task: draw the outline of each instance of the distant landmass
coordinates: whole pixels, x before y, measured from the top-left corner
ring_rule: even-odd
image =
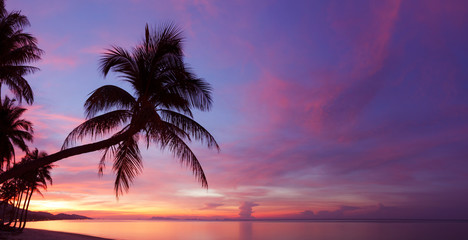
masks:
[[[179,219],[168,217],[158,217],[154,216],[149,219],[151,220],[179,220]]]
[[[28,221],[33,221],[52,220],[72,220],[89,219],[93,219],[88,217],[80,215],[74,214],[67,214],[63,213],[55,214],[56,215],[46,212],[39,212],[29,211],[28,216]]]
[[[70,220],[89,219],[93,219],[88,217],[80,215],[74,214],[68,214],[62,213],[56,214],[52,214],[48,212],[37,211],[28,211],[27,220],[28,221],[33,221],[54,220]],[[7,207],[6,208],[7,212],[12,210],[12,206],[11,205]],[[0,214],[3,214],[3,208],[4,207],[0,208]]]

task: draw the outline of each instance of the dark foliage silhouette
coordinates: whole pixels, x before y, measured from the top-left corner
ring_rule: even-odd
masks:
[[[15,159],[15,146],[26,152],[28,151],[28,146],[26,145],[26,141],[32,141],[33,137],[33,131],[32,124],[28,121],[21,119],[22,114],[27,110],[15,105],[15,100],[10,100],[7,96],[2,101],[0,98],[0,170],[9,170]]]
[[[23,32],[23,28],[30,25],[28,19],[18,11],[10,12],[6,11],[4,1],[0,0],[0,94],[2,85],[6,85],[20,103],[23,99],[31,105],[34,99],[33,92],[29,84],[24,77],[26,74],[35,72],[38,68],[26,64],[39,60],[42,52],[37,46],[37,40],[30,34]]]
[[[2,209],[1,228],[6,230],[17,231],[22,231],[26,225],[26,221],[28,216],[28,212],[29,206],[33,193],[42,194],[39,189],[47,189],[47,183],[53,184],[50,172],[53,166],[51,165],[46,165],[34,170],[27,172],[20,177],[12,179],[3,183],[0,189],[0,194]],[[21,162],[15,165],[20,166],[37,159],[46,156],[47,154],[36,149],[34,151],[28,152]]]
[[[183,58],[181,32],[175,25],[169,24],[151,31],[146,25],[144,41],[130,51],[117,47],[113,47],[102,57],[100,67],[104,77],[112,71],[118,74],[122,80],[131,86],[133,94],[117,86],[111,85],[102,86],[91,93],[85,104],[87,120],[72,131],[66,139],[61,151],[31,162],[20,167],[15,167],[0,175],[0,182],[22,174],[28,170],[37,168],[71,156],[99,150],[103,150],[103,156],[99,164],[101,174],[107,158],[113,159],[113,169],[116,173],[115,190],[117,196],[128,190],[131,182],[141,171],[143,167],[138,142],[143,140],[148,148],[152,143],[171,152],[187,166],[191,168],[194,174],[204,187],[209,186],[199,161],[187,144],[191,140],[196,140],[206,144],[210,148],[220,149],[213,136],[204,128],[194,120],[192,110],[208,111],[212,105],[211,88],[208,83],[194,75],[186,65]],[[86,137],[104,137],[110,134],[109,138],[93,143],[72,147],[76,141]]]

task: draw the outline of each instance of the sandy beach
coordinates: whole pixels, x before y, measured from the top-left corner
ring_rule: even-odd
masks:
[[[60,232],[43,230],[33,229],[24,229],[23,233],[18,233],[0,232],[0,240],[8,239],[9,240],[61,240],[65,239],[70,240],[111,240],[109,239],[103,238],[84,235],[71,233]]]

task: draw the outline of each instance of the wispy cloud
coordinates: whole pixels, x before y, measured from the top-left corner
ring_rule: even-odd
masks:
[[[206,203],[205,202],[204,207],[200,208],[200,210],[203,210],[214,209],[218,207],[225,205],[221,203]]]

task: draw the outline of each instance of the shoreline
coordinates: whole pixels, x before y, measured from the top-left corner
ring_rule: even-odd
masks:
[[[98,237],[80,234],[64,232],[45,230],[35,229],[31,229],[25,228],[22,233],[4,232],[0,230],[0,240],[8,239],[9,240],[31,240],[38,239],[57,240],[61,240],[65,239],[70,240],[113,240],[111,239]]]

